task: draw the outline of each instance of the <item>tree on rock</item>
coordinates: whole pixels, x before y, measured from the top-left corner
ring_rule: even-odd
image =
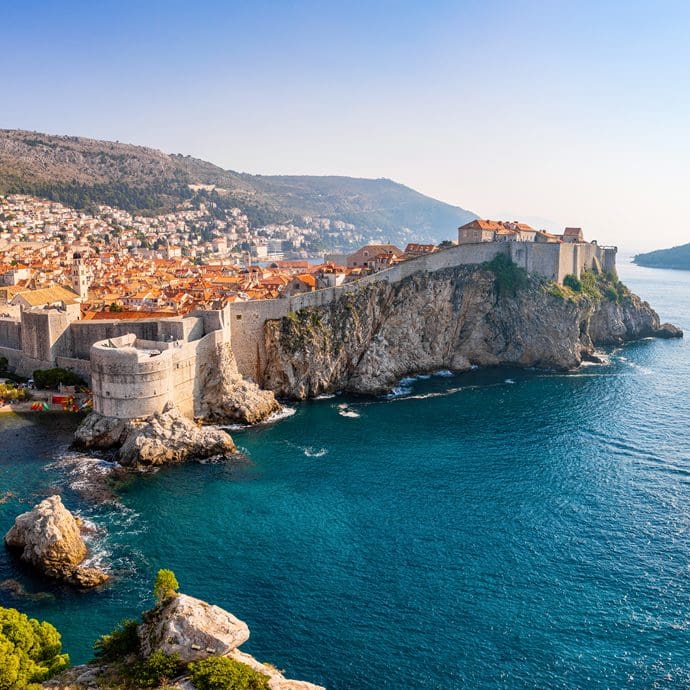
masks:
[[[39,686],[33,685],[48,679],[69,666],[69,655],[61,653],[61,636],[51,624],[31,619],[14,609],[0,607],[0,690],[22,690]]]
[[[168,569],[160,569],[157,574],[154,585],[154,595],[157,604],[159,604],[172,596],[174,596],[179,588],[179,584],[173,571]]]

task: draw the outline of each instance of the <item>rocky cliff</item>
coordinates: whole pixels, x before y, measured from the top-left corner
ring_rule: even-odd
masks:
[[[592,356],[597,345],[609,345],[648,336],[675,337],[683,334],[670,324],[661,325],[655,311],[611,276],[589,275],[583,285],[570,289],[528,274],[513,265],[460,266],[429,273],[420,272],[393,284],[384,281],[363,285],[326,306],[304,309],[279,320],[266,322],[264,332],[266,359],[260,383],[280,396],[301,399],[336,390],[370,393],[383,392],[405,375],[446,368],[462,372],[473,365],[486,366],[506,365],[567,370],[579,366],[583,359]]]
[[[74,440],[75,446],[86,449],[104,449],[117,448],[116,459],[122,465],[136,469],[182,462],[192,459],[201,459],[230,455],[236,452],[235,444],[227,433],[219,429],[200,426],[185,417],[173,406],[169,405],[163,412],[154,414],[145,419],[123,420],[104,416],[96,412],[91,412],[76,430]]]
[[[51,578],[58,579],[83,588],[93,587],[107,580],[109,576],[101,570],[82,565],[88,554],[87,548],[81,534],[81,523],[64,507],[58,495],[46,499],[29,511],[18,516],[13,526],[5,536],[5,542],[8,548],[18,551],[21,559]]]
[[[215,356],[208,364],[202,364],[200,375],[200,382],[201,395],[198,406],[198,414],[205,422],[224,424],[231,423],[254,424],[262,421],[281,408],[272,391],[260,389],[256,384],[243,378],[239,371],[230,343],[224,343],[218,346]]]

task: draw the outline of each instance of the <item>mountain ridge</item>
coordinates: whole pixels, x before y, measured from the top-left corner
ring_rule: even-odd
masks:
[[[237,172],[189,155],[169,154],[146,146],[63,135],[52,135],[24,130],[0,129],[0,193],[28,193],[62,202],[79,209],[102,203],[144,214],[166,211],[180,203],[197,197],[209,198],[222,208],[239,207],[246,213],[254,227],[270,223],[286,223],[305,217],[318,217],[353,225],[367,237],[385,236],[397,241],[438,241],[448,237],[456,227],[478,216],[470,211],[435,199],[387,178],[372,179],[333,175],[266,175]]]

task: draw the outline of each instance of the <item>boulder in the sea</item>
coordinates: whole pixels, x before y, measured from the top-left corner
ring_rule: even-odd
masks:
[[[83,420],[75,432],[74,437],[74,442],[77,447],[87,449],[107,449],[119,446],[124,440],[129,429],[128,420],[105,416],[92,410]]]
[[[656,337],[664,339],[679,338],[683,338],[683,331],[676,326],[670,323],[662,323],[659,327],[654,334]]]
[[[199,426],[185,417],[175,407],[169,406],[163,412],[154,414],[142,421],[132,422],[117,457],[121,464],[134,467],[155,466],[172,463],[181,463],[189,459],[201,459],[228,455],[236,452],[236,447],[231,437],[225,432],[217,428]]]
[[[18,516],[13,526],[4,537],[7,547],[20,553],[20,558],[48,576],[85,588],[97,586],[108,579],[108,575],[101,570],[81,565],[88,555],[88,551],[81,534],[80,523],[64,506],[59,496],[55,495],[46,499],[29,511]]]
[[[159,650],[167,654],[177,653],[183,662],[190,662],[212,656],[226,655],[244,642],[249,638],[249,630],[246,624],[225,610],[184,594],[178,594],[170,597],[146,615],[139,631],[141,653],[146,657]]]

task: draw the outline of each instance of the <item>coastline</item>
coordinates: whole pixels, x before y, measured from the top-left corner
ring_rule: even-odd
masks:
[[[56,413],[63,413],[83,416],[83,411],[73,412],[66,410],[59,404],[48,403],[49,407],[40,411],[35,411],[31,409],[31,404],[37,401],[32,400],[14,404],[7,404],[0,406],[0,414],[27,414]]]

